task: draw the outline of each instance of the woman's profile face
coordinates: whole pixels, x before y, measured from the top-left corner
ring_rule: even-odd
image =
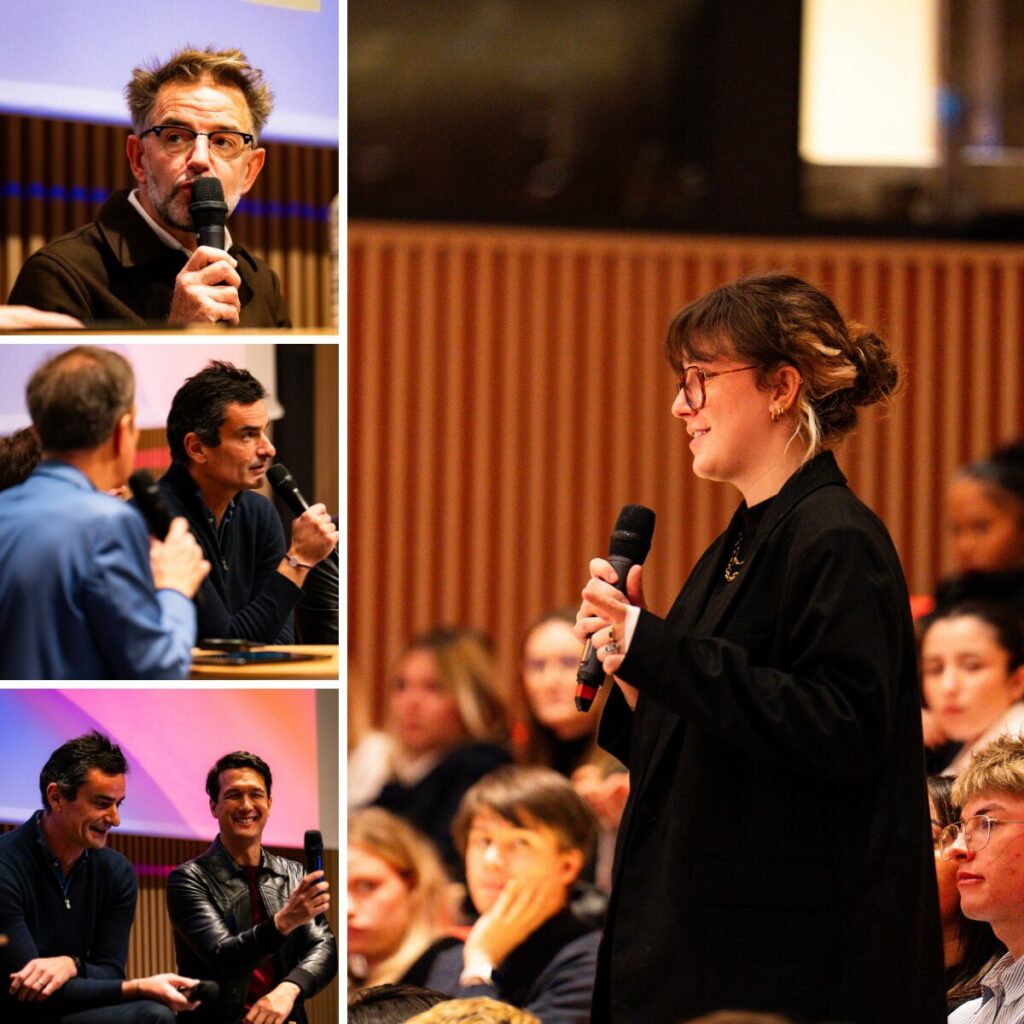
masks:
[[[696,411],[692,410],[681,388],[672,404],[672,415],[684,420],[690,438],[689,447],[693,457],[693,473],[700,478],[732,483],[744,491],[744,484],[762,473],[760,462],[770,421],[768,395],[757,387],[757,370],[740,369],[748,364],[737,358],[725,355],[710,361],[695,361],[691,363],[709,375],[705,382],[705,404]]]
[[[948,519],[955,555],[960,571],[964,572],[972,570],[990,572],[1024,567],[1024,507],[1008,494],[1004,502],[993,501],[990,486],[968,476],[954,480],[948,495]]]
[[[941,820],[932,798],[929,795],[929,804],[933,845],[935,856],[935,864],[941,924],[945,926],[959,920],[960,916],[960,901],[957,883],[958,862],[953,860],[942,860],[938,843],[939,834],[948,823]]]
[[[464,737],[464,730],[454,697],[445,688],[434,652],[426,648],[415,648],[406,652],[399,662],[390,697],[391,717],[398,740],[405,750],[416,755],[438,751],[457,743]]]
[[[995,628],[972,614],[936,620],[928,629],[922,641],[922,674],[925,700],[949,738],[961,742],[972,742],[998,721],[1021,695],[1024,688],[1024,667],[1011,672],[1009,666],[1010,654],[999,644]]]
[[[348,900],[347,908],[348,950],[350,954],[365,956],[372,963],[385,959],[397,950],[412,921],[411,891],[409,884],[391,863],[374,853],[357,845],[348,845],[347,876]]]
[[[590,732],[594,727],[592,713],[584,714],[577,711],[574,701],[581,650],[570,623],[560,620],[549,620],[539,624],[530,632],[524,645],[523,668],[524,687],[531,711],[540,723],[551,730],[561,739],[572,739]]]

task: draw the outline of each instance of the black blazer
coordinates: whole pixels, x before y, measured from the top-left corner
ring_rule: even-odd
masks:
[[[717,595],[713,591],[737,535],[739,514],[699,561],[665,620],[643,611],[619,675],[641,691],[634,714],[616,687],[601,718],[600,742],[630,768],[631,791],[619,833],[608,922],[600,953],[593,1021],[670,1024],[721,1008],[784,1012],[798,1022],[830,1020],[853,1024],[930,1024],[945,1021],[944,984],[934,868],[925,785],[915,644],[906,585],[895,550],[882,522],[849,491],[831,453],[824,453],[793,475],[768,508],[738,578]]]

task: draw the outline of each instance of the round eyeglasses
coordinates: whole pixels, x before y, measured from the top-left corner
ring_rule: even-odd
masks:
[[[703,408],[706,402],[706,381],[715,377],[742,371],[756,369],[756,366],[744,366],[728,370],[708,372],[694,365],[684,366],[682,378],[676,381],[677,394],[682,391],[691,411],[696,412]]]
[[[952,849],[962,833],[967,851],[977,852],[984,848],[989,842],[993,826],[1000,824],[1024,824],[1024,820],[997,819],[987,815],[974,815],[945,827],[937,839],[942,860],[951,860]]]
[[[218,130],[211,132],[199,132],[181,126],[171,125],[156,125],[139,134],[140,139],[150,134],[155,136],[162,150],[170,156],[181,156],[191,152],[199,136],[205,136],[208,140],[210,152],[223,159],[232,160],[240,156],[246,147],[253,144],[255,137],[251,134],[233,130]]]

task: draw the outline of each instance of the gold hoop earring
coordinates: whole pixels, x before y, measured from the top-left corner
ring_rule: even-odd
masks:
[[[774,406],[769,411],[772,422],[777,422],[783,416],[784,410],[781,406]]]

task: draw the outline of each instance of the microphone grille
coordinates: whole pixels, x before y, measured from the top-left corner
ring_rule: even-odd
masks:
[[[224,194],[222,182],[216,176],[204,176],[196,179],[192,184],[191,195],[193,203],[202,202],[224,202]]]
[[[616,521],[609,547],[610,556],[625,557],[636,564],[643,562],[650,549],[655,525],[655,512],[644,505],[628,504],[623,506]]]
[[[206,176],[195,179],[192,186],[189,210],[195,229],[211,225],[222,225],[226,222],[228,210],[221,181],[213,176]]]
[[[267,478],[271,485],[275,490],[279,490],[286,481],[291,478],[291,474],[283,464],[278,463],[272,465],[267,471]]]

